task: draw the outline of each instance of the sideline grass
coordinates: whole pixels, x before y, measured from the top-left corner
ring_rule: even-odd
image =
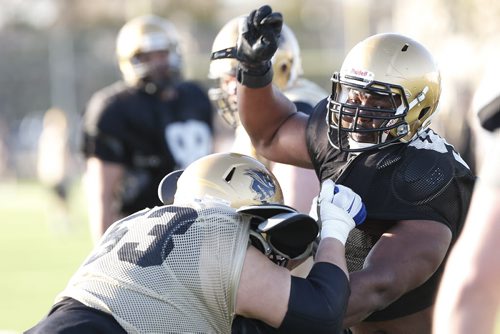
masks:
[[[51,203],[51,193],[35,182],[7,183],[0,180],[0,334],[21,333],[32,326],[42,318],[49,309],[57,293],[63,289],[70,277],[90,251],[91,243],[86,217],[82,192],[78,184],[73,187],[70,198],[70,226],[66,230],[60,223]],[[500,334],[500,313],[498,313],[496,330],[492,333]]]
[[[62,290],[70,277],[91,249],[91,242],[87,224],[83,199],[79,185],[73,186],[70,196],[69,224],[65,224],[59,215],[53,202],[52,193],[36,182],[25,182],[13,183],[0,182],[0,263],[1,267],[0,284],[0,331],[10,331],[20,333],[29,328],[41,319],[49,309],[57,293]]]

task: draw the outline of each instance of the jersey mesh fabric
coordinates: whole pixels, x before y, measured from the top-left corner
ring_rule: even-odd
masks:
[[[198,333],[230,333],[239,279],[248,243],[248,222],[230,208],[224,207],[182,207],[166,206],[143,211],[115,223],[104,236],[103,241],[74,276],[66,289],[58,298],[71,297],[87,305],[112,314],[128,333],[179,333],[183,332]]]
[[[432,220],[448,226],[452,233],[452,243],[457,239],[464,222],[470,201],[475,179],[466,164],[454,149],[445,140],[430,129],[424,131],[410,143],[403,143],[354,155],[350,155],[335,149],[327,142],[326,102],[322,101],[316,107],[308,122],[307,135],[308,149],[315,169],[321,180],[330,178],[339,183],[349,187],[361,196],[366,206],[368,215],[365,223],[351,232],[346,242],[346,258],[349,272],[361,270],[366,258],[380,237],[399,220]],[[390,320],[414,313],[432,305],[445,260],[437,271],[422,285],[404,295],[385,309],[373,313],[366,321],[379,321]]]

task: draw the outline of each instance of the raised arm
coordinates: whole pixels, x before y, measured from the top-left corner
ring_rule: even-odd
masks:
[[[306,146],[306,136],[307,116],[297,112],[294,104],[290,101],[275,87],[271,83],[273,77],[271,59],[277,49],[279,36],[283,21],[280,13],[273,12],[269,6],[265,6],[253,11],[242,24],[237,49],[237,57],[240,62],[238,70],[238,108],[241,121],[249,135],[258,153],[271,160],[306,167],[311,167],[311,163]]]

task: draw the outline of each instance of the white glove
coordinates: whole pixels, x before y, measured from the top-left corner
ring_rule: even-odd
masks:
[[[345,245],[346,240],[350,232],[355,226],[363,223],[366,217],[366,208],[359,195],[347,187],[341,185],[337,185],[331,180],[325,180],[322,184],[318,202],[320,206],[320,217],[322,225],[321,234],[321,239],[330,237],[338,239]]]

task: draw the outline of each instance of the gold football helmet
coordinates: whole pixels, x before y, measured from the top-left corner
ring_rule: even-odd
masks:
[[[235,78],[238,64],[237,58],[224,58],[220,59],[212,60],[210,64],[208,77],[215,80],[215,87],[210,89],[208,93],[210,98],[216,106],[219,114],[226,123],[235,129],[239,124],[239,118],[237,110],[236,89],[235,91],[236,82]],[[303,72],[300,54],[300,49],[296,38],[293,32],[287,25],[283,24],[277,51],[272,59],[273,71],[274,71],[273,82],[280,90],[284,90],[292,85]],[[241,16],[232,19],[224,25],[215,38],[212,47],[212,53],[224,50],[229,50],[236,47],[239,34],[239,24],[240,20],[245,20],[247,16]]]
[[[347,54],[340,71],[332,75],[332,92],[328,101],[329,142],[340,150],[357,152],[382,147],[399,142],[408,142],[422,129],[428,126],[430,122],[429,118],[436,111],[441,91],[440,72],[432,56],[426,48],[418,42],[401,34],[385,33],[372,36],[360,42]],[[352,95],[366,96],[383,103],[363,104]],[[361,138],[373,138],[366,141]]]
[[[133,19],[125,24],[121,29],[118,35],[116,43],[116,52],[120,69],[126,83],[132,86],[152,80],[154,81],[152,77],[157,76],[161,74],[160,81],[164,80],[169,82],[180,75],[181,67],[181,56],[178,44],[179,39],[175,26],[165,19],[152,15],[145,15]],[[142,55],[154,52],[164,52],[164,58],[160,64],[153,64],[140,56]],[[162,82],[153,82],[157,84],[162,85]]]
[[[177,189],[174,196],[174,204],[191,201],[195,199],[219,201],[234,208],[250,205],[267,204],[283,204],[283,196],[281,188],[275,176],[261,163],[251,157],[235,153],[214,153],[198,159],[187,167],[177,179]]]

